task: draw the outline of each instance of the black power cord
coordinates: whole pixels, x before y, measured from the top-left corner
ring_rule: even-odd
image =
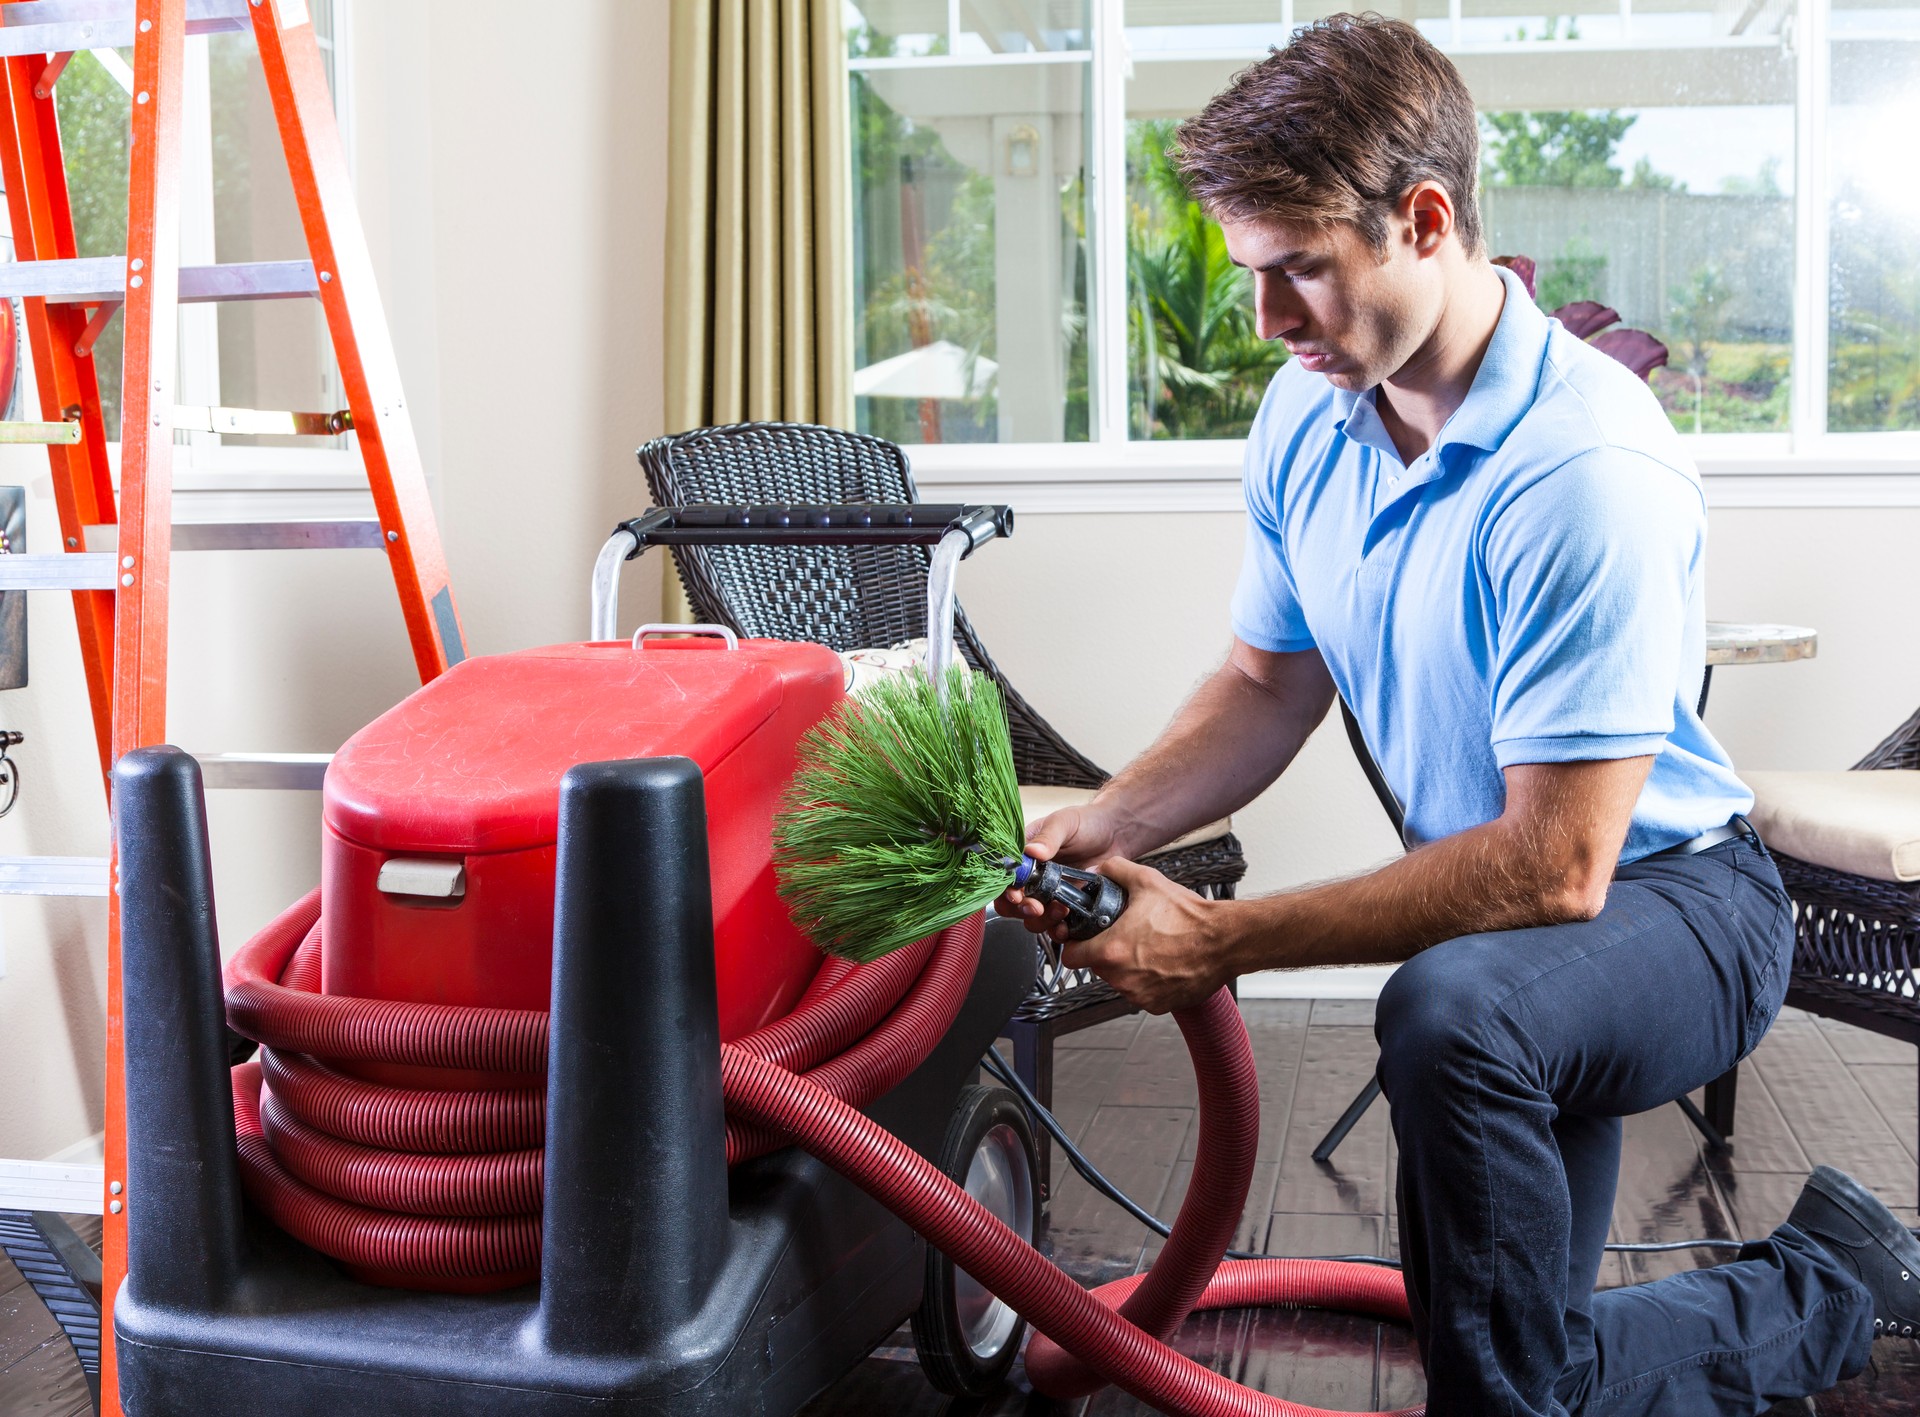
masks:
[[[984,1068],[1016,1094],[1034,1118],[1054,1140],[1076,1172],[1098,1191],[1158,1236],[1168,1237],[1171,1227],[1144,1208],[1101,1173],[1075,1143],[1048,1109],[1043,1107],[995,1049],[990,1049],[981,1060]],[[1696,1249],[1739,1250],[1748,1243],[1740,1240],[1699,1238],[1667,1242],[1609,1243],[1604,1249],[1617,1253],[1661,1253]],[[1401,1261],[1387,1256],[1355,1254],[1301,1257],[1400,1268]],[[1226,1259],[1251,1260],[1276,1258],[1267,1254],[1229,1249]]]

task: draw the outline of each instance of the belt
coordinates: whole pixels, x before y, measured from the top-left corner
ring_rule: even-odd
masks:
[[[1729,822],[1690,839],[1650,854],[1652,856],[1688,856],[1702,852],[1738,837],[1744,837],[1760,843],[1759,834],[1744,816],[1736,815]]]

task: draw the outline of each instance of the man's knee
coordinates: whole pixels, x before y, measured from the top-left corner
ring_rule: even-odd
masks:
[[[1375,1030],[1381,1051],[1380,1080],[1390,1100],[1427,1085],[1445,1086],[1459,1078],[1461,1068],[1474,1066],[1484,1056],[1499,1021],[1498,993],[1481,957],[1475,936],[1432,947],[1403,963],[1388,980],[1377,1000]]]

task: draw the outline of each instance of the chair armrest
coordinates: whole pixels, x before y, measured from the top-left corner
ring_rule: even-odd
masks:
[[[629,532],[635,544],[627,559],[640,555],[648,546],[816,546],[937,545],[951,531],[961,531],[970,539],[966,555],[993,538],[1012,535],[1013,509],[1005,505],[863,503],[834,505],[730,505],[706,504],[656,509],[618,524],[614,533]]]

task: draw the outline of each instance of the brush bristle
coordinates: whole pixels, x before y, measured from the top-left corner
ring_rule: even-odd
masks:
[[[1004,708],[993,680],[956,665],[949,672],[945,702],[924,672],[896,675],[845,701],[801,740],[797,770],[774,822],[774,861],[780,893],[797,925],[826,952],[863,963],[944,928],[989,903],[1012,882],[1001,860],[1022,855],[1024,825]]]

